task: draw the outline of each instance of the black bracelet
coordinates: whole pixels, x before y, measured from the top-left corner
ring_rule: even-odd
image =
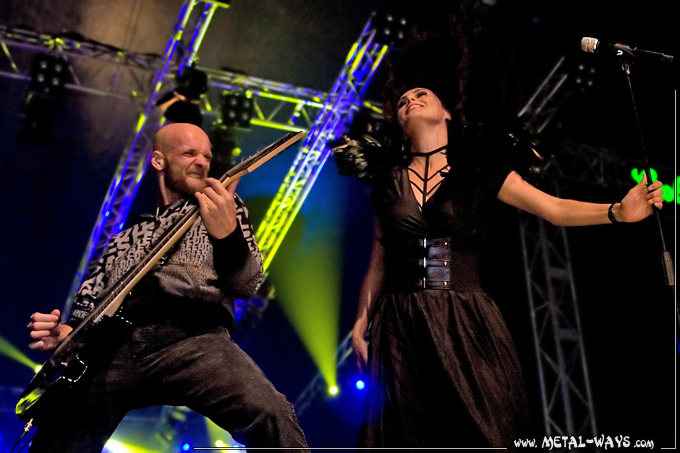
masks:
[[[613,208],[616,203],[616,201],[609,206],[607,216],[608,214],[608,218],[612,224],[613,224],[622,223],[616,219],[613,212]]]

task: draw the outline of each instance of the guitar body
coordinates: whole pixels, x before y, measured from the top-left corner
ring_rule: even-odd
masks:
[[[41,366],[40,370],[33,378],[18,400],[15,410],[18,417],[25,422],[32,421],[33,426],[39,424],[45,413],[60,403],[73,391],[77,391],[78,387],[91,375],[93,369],[112,351],[121,345],[125,337],[129,335],[131,324],[121,316],[116,315],[112,317],[105,316],[96,324],[91,326],[85,331],[79,331],[77,339],[69,337],[65,342],[63,348],[51,355],[49,359]]]
[[[107,351],[117,348],[122,344],[122,337],[127,336],[131,325],[121,313],[123,300],[137,284],[183,236],[189,228],[199,217],[198,207],[190,211],[174,225],[168,229],[143,259],[103,294],[94,310],[69,335],[57,348],[31,381],[20,397],[15,409],[16,415],[23,421],[35,425],[41,422],[48,411],[66,402],[70,391],[77,391],[77,387],[87,380],[98,363],[108,355]],[[224,187],[258,167],[302,138],[306,134],[299,132],[288,134],[236,165],[220,179]]]

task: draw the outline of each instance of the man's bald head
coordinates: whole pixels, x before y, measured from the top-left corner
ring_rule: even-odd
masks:
[[[186,123],[173,123],[164,126],[154,135],[152,147],[154,151],[159,151],[165,155],[171,150],[180,148],[188,138],[209,141],[208,137],[202,129],[192,124]]]
[[[212,156],[210,140],[205,132],[200,128],[192,124],[184,123],[173,123],[163,127],[154,135],[151,165],[156,170],[159,181],[159,187],[163,200],[163,204],[168,204],[175,201],[183,196],[190,196],[199,191],[203,190],[206,186],[205,179],[208,175]]]

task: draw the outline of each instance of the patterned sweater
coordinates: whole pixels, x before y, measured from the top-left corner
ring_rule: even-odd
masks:
[[[147,274],[134,291],[144,283],[144,290],[192,300],[221,304],[226,307],[233,321],[233,303],[235,298],[252,296],[263,280],[262,261],[245,205],[239,196],[235,196],[239,227],[230,235],[220,240],[210,237],[200,218],[189,229],[182,238]],[[171,205],[160,214],[141,216],[136,224],[113,237],[95,268],[83,282],[76,296],[67,324],[75,328],[87,317],[98,303],[97,299],[110,285],[114,284],[143,258],[162,234],[195,205],[195,201],[191,199],[182,199]]]

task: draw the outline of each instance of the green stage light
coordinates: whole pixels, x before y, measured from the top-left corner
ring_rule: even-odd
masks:
[[[6,339],[0,335],[0,354],[8,357],[34,370],[39,370],[39,364],[35,362],[30,359],[17,348],[13,345]]]
[[[209,419],[205,418],[207,433],[210,440],[211,445],[214,445],[219,448],[227,448],[231,446],[230,451],[239,451],[235,448],[241,449],[242,445],[237,443],[228,432],[221,428],[211,421]]]
[[[338,343],[340,300],[341,250],[340,241],[343,234],[339,231],[312,231],[312,239],[307,239],[296,247],[292,255],[273,263],[269,276],[277,290],[277,300],[324,378],[328,386],[336,385],[336,362],[335,353]],[[323,216],[333,217],[333,213],[324,213]],[[336,225],[342,224],[338,221]]]
[[[155,453],[157,450],[152,450],[142,447],[121,442],[113,439],[109,439],[106,443],[103,451],[106,453]]]

